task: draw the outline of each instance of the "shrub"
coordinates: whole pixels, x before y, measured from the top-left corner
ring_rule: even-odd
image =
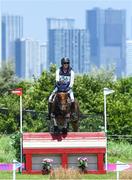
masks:
[[[108,152],[109,162],[116,162],[118,160],[124,161],[128,162],[129,160],[131,163],[132,159],[132,145],[126,141],[118,142],[120,141],[116,142],[118,141],[115,142],[113,141],[109,141],[108,144]]]
[[[13,143],[10,137],[5,135],[1,135],[3,136],[0,136],[0,162],[3,163],[1,162],[5,163],[3,162],[10,163],[13,161],[13,159],[17,158],[15,157],[16,155],[16,151],[13,146]]]

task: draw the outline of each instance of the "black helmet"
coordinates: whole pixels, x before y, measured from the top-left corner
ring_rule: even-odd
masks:
[[[62,64],[66,63],[70,64],[70,59],[66,57],[65,57],[61,59],[61,65],[64,65]]]

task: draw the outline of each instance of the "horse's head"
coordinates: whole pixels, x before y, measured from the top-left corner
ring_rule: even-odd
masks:
[[[61,111],[67,111],[69,103],[68,105],[68,93],[66,92],[58,92],[56,96],[56,101],[57,105]]]

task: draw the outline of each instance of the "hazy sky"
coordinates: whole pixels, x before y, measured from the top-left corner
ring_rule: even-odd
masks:
[[[127,11],[127,36],[131,37],[130,36],[131,30],[130,26],[132,26],[132,0],[0,0],[1,3],[0,6],[2,14],[8,13],[10,15],[22,15],[24,18],[24,37],[30,37],[34,39],[39,40],[41,43],[46,41],[47,39],[47,32],[46,19],[47,17],[66,18],[74,18],[76,23],[75,22],[76,28],[84,28],[85,26],[85,13],[87,9],[91,9],[95,7],[99,7],[103,9],[111,7],[115,9],[126,9]]]

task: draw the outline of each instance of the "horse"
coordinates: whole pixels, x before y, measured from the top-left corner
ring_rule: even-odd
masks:
[[[79,130],[79,106],[76,99],[74,103],[70,101],[69,93],[67,92],[60,92],[58,91],[55,95],[52,105],[52,107],[49,107],[50,115],[51,113],[50,124],[50,132],[52,132],[56,134],[62,133],[65,134],[68,132],[69,128],[69,122],[72,126],[73,132],[78,132]]]

